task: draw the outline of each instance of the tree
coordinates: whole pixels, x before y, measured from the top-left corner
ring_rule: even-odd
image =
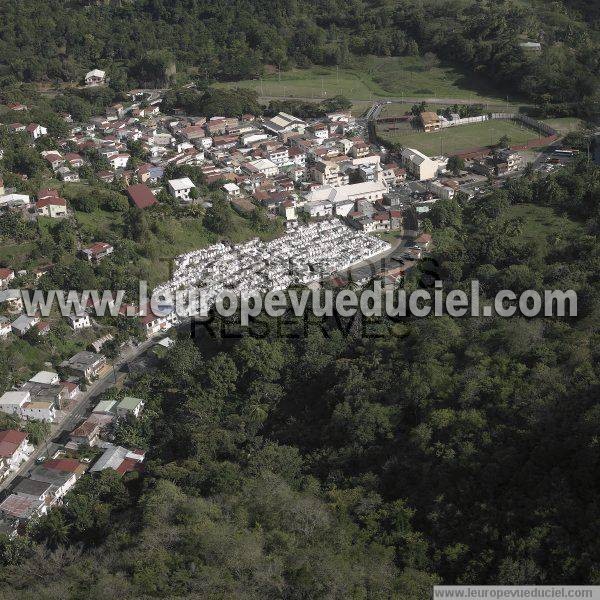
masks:
[[[204,221],[205,226],[211,231],[221,235],[230,235],[235,229],[230,207],[225,199],[216,198],[213,202],[211,207],[207,209]]]
[[[60,509],[49,510],[49,513],[40,519],[35,529],[35,536],[39,539],[45,541],[52,549],[62,545],[66,544],[69,538],[70,527]]]
[[[461,171],[465,170],[465,162],[463,158],[458,156],[451,156],[448,160],[447,168],[456,176],[460,175]]]
[[[425,70],[429,71],[438,66],[440,61],[435,53],[431,52],[426,52],[423,57],[423,62]]]

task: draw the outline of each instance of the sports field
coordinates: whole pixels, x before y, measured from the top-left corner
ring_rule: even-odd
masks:
[[[450,155],[467,150],[496,144],[504,135],[508,136],[511,144],[516,145],[525,143],[530,140],[540,137],[538,133],[515,122],[502,120],[493,120],[475,124],[463,125],[445,129],[440,132],[425,133],[421,132],[399,135],[392,132],[380,134],[386,139],[398,143],[404,146],[419,150],[428,156],[445,155]]]
[[[506,97],[499,91],[492,89],[488,83],[472,74],[467,75],[455,67],[445,66],[428,66],[421,57],[363,57],[354,59],[350,67],[343,68],[317,66],[304,69],[295,69],[267,74],[263,78],[216,84],[227,87],[244,87],[254,89],[263,97],[297,97],[319,100],[341,94],[353,100],[370,100],[380,98],[417,98],[421,99],[436,98],[447,100],[466,100],[500,105],[506,102]]]

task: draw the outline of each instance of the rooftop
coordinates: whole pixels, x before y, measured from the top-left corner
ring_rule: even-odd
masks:
[[[176,191],[180,191],[196,187],[195,185],[189,177],[183,177],[185,178],[173,179],[168,182],[172,189]]]

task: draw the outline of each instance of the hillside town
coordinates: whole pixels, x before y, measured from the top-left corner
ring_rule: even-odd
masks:
[[[357,119],[349,109],[330,112],[321,118],[305,120],[282,111],[270,117],[248,114],[236,118],[160,112],[162,99],[157,93],[131,91],[128,102],[118,102],[85,123],[74,122],[70,114],[61,115],[70,132],[51,149],[38,149],[57,184],[37,190],[35,197],[0,181],[0,209],[4,214],[19,213],[29,222],[41,219],[74,223],[72,205],[60,193],[72,184],[81,184],[90,171],[102,185],[118,187],[131,206],[141,211],[151,211],[167,198],[177,206],[209,209],[212,203],[200,193],[198,181],[187,175],[169,179],[173,167],[195,167],[205,185],[216,187],[225,201],[243,218],[262,209],[270,220],[282,222],[284,234],[266,242],[257,238],[238,243],[225,240],[175,256],[170,279],[157,285],[154,291],[168,293],[191,288],[203,289],[203,306],[188,306],[189,316],[209,310],[222,290],[237,292],[284,290],[290,286],[343,281],[342,273],[397,250],[399,267],[381,273],[387,284],[400,285],[405,272],[431,249],[431,235],[422,231],[423,220],[436,201],[451,199],[460,192],[468,199],[523,169],[529,156],[507,146],[470,156],[451,167],[448,156],[430,157],[416,149],[404,148],[395,155],[373,137],[368,114]],[[76,481],[87,473],[111,468],[119,474],[142,469],[145,452],[134,447],[126,448],[115,442],[115,427],[139,418],[146,401],[121,392],[121,399],[93,401],[98,394],[114,386],[117,358],[129,350],[134,358],[149,350],[167,351],[173,341],[164,337],[168,330],[181,324],[184,318],[174,311],[162,316],[135,305],[124,305],[120,313],[139,322],[140,339],[121,343],[108,355],[116,333],[87,305],[84,311],[64,317],[70,336],[77,340],[81,349],[55,365],[38,365],[45,368],[0,396],[0,411],[14,420],[15,428],[0,431],[0,486],[10,491],[0,503],[0,529],[11,537],[25,530],[29,520],[39,518],[61,502]],[[0,337],[6,345],[26,336],[44,339],[56,321],[26,312],[21,291],[13,283],[27,281],[32,288],[53,266],[43,263],[30,272],[7,265],[0,266]],[[77,244],[76,255],[96,269],[116,251],[114,242],[97,239]],[[32,149],[49,134],[44,124],[19,122],[16,117],[28,108],[17,104],[9,106],[16,120],[6,127],[10,135],[27,136]],[[433,112],[423,111],[414,121],[424,134],[459,125]],[[106,85],[105,72],[95,68],[85,76],[86,87]],[[25,427],[40,422],[46,428],[35,449]],[[64,436],[49,456],[41,451],[43,440],[54,439],[61,432]]]

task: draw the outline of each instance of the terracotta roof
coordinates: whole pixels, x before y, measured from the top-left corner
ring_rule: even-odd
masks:
[[[82,464],[79,460],[75,459],[67,458],[63,458],[59,459],[51,459],[44,462],[44,466],[48,469],[60,471],[76,473],[82,471]]]
[[[59,197],[59,193],[57,189],[45,188],[47,189],[40,189],[37,193],[37,200],[41,200],[49,198],[57,198]]]
[[[143,468],[139,461],[129,458],[125,458],[117,468],[116,471],[120,474],[122,474],[136,470],[140,470]]]
[[[134,204],[141,210],[158,203],[155,197],[152,193],[149,187],[144,184],[135,184],[137,185],[132,185],[126,188],[127,193]]]
[[[89,251],[93,255],[98,254],[112,247],[110,244],[103,242],[96,242],[83,249],[85,251]]]
[[[14,430],[5,430],[0,432],[0,442],[7,442],[19,445],[23,440],[27,438],[27,433],[22,431]]]
[[[36,208],[39,209],[52,205],[53,206],[61,206],[66,207],[67,205],[66,200],[62,198],[58,197],[50,197],[46,198],[36,201]]]

